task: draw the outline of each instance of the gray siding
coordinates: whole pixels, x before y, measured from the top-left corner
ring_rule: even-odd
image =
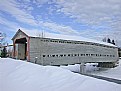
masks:
[[[116,48],[105,47],[98,45],[99,46],[93,45],[82,44],[66,43],[49,42],[45,41],[47,42],[44,41],[40,38],[30,38],[30,61],[33,62],[35,61],[35,57],[38,57],[38,59],[37,63],[47,65],[51,65],[49,64],[53,65],[68,64],[72,64],[84,62],[114,62],[118,60],[118,49]],[[83,53],[86,56],[82,56]]]

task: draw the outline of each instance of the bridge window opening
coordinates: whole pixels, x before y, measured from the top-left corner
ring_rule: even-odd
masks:
[[[48,54],[47,57],[50,57]]]
[[[106,56],[109,57],[109,55]]]
[[[86,54],[86,56],[89,56],[89,54]]]
[[[63,55],[60,55],[60,57],[63,57]]]
[[[52,57],[55,57],[55,55],[52,55]]]
[[[74,56],[77,56],[77,54],[74,54]]]
[[[72,57],[75,55],[71,54]]]
[[[67,55],[70,56],[70,54]]]
[[[43,55],[43,57],[46,57],[46,55]]]

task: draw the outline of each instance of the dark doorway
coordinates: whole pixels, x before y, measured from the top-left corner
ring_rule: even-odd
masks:
[[[17,51],[16,58],[24,60],[28,59],[27,58],[26,56],[27,52],[27,42],[26,38],[20,38],[22,39],[17,39],[15,42],[16,49],[15,50]]]

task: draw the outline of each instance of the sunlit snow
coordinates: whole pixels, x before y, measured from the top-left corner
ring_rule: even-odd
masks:
[[[77,73],[74,73],[70,71],[59,67],[47,66],[42,66],[35,64],[19,60],[12,59],[8,58],[3,59],[2,57],[0,60],[0,91],[120,91],[121,89],[121,85],[115,83],[109,82],[102,80],[81,75]]]

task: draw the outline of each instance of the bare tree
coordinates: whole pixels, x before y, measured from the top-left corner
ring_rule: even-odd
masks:
[[[6,41],[6,34],[0,31],[0,47],[5,46],[7,42]]]

